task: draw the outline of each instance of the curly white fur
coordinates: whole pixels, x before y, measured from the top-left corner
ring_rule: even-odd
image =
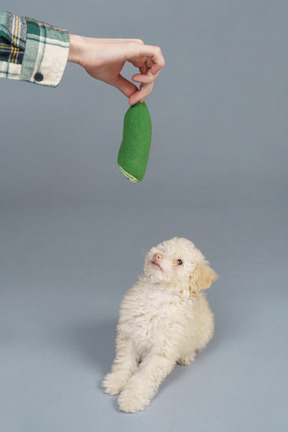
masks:
[[[202,350],[214,334],[214,323],[213,314],[202,291],[210,286],[217,277],[216,273],[210,267],[202,254],[191,241],[183,238],[174,238],[158,245],[150,250],[146,256],[144,266],[144,273],[140,276],[138,281],[125,295],[120,306],[120,315],[117,328],[116,355],[111,371],[104,379],[102,384],[106,392],[112,395],[120,394],[118,401],[119,408],[125,412],[138,412],[146,408],[157,391],[160,384],[172,370],[176,363],[188,366],[194,359],[196,351]]]

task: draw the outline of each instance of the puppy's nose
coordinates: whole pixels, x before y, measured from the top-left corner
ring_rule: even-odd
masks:
[[[163,259],[163,255],[159,253],[155,253],[153,257],[154,260],[162,260]]]

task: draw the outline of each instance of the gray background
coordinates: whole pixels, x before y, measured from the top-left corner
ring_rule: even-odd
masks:
[[[2,9],[65,27],[72,33],[98,37],[135,37],[160,46],[167,62],[147,103],[153,120],[153,141],[148,169],[143,184],[130,184],[118,170],[116,161],[121,139],[123,118],[128,105],[125,97],[113,88],[93,80],[77,65],[68,65],[59,88],[53,89],[1,79],[0,238],[1,269],[0,358],[0,429],[5,432],[152,431],[281,431],[288,427],[287,410],[287,149],[288,4],[286,0],[261,0],[144,1],[35,1],[26,2],[5,0],[0,4]],[[175,235],[189,237],[203,252],[221,277],[208,291],[208,299],[215,314],[216,332],[211,342],[190,367],[177,367],[164,383],[149,409],[140,414],[128,415],[118,412],[117,399],[103,394],[100,383],[113,361],[115,332],[119,303],[123,295],[141,272],[145,254],[150,247]],[[125,67],[125,74],[130,77],[133,68]]]

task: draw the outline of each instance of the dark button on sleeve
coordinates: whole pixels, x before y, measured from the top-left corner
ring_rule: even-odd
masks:
[[[34,76],[35,81],[39,82],[43,81],[44,77],[42,74],[43,73],[37,72]]]

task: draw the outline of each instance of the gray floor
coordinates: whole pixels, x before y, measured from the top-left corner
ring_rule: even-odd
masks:
[[[182,206],[180,218],[177,208],[159,204],[149,207],[138,202],[137,212],[131,205],[103,205],[80,207],[49,207],[7,208],[1,215],[1,417],[1,430],[9,432],[38,430],[42,432],[113,430],[130,431],[164,430],[235,431],[260,431],[284,430],[287,425],[287,337],[287,261],[287,207],[276,203],[236,204],[222,201],[221,205]],[[149,409],[143,413],[132,415],[123,414],[118,411],[116,399],[103,393],[100,382],[113,360],[115,332],[119,301],[141,271],[144,257],[149,247],[161,240],[184,234],[193,240],[206,255],[221,277],[210,289],[208,297],[216,318],[216,331],[214,339],[189,367],[177,367],[164,383]],[[138,211],[142,214],[141,221],[134,217]]]

